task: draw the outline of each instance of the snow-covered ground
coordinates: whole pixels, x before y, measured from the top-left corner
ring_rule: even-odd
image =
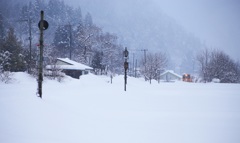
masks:
[[[0,142],[3,143],[240,143],[240,84],[192,83],[179,82],[173,83],[161,83],[153,82],[151,85],[142,79],[137,79],[128,77],[127,92],[124,91],[123,76],[118,76],[113,79],[113,84],[109,83],[110,78],[101,76],[89,75],[82,76],[80,80],[74,79],[68,77],[61,83],[54,81],[45,79],[43,86],[43,99],[36,97],[37,85],[36,80],[30,76],[24,73],[15,73],[13,82],[9,84],[0,83]]]

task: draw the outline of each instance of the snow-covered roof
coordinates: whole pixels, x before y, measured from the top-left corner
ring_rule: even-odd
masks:
[[[69,59],[67,58],[57,58],[58,61],[61,61],[61,64],[54,65],[57,66],[58,69],[62,69],[73,70],[92,70],[93,68],[83,64],[77,62]],[[48,69],[52,69],[53,65],[47,65],[46,68]]]
[[[162,76],[169,73],[179,78],[183,78],[181,76],[176,73],[172,70],[167,70],[160,75],[161,76]]]

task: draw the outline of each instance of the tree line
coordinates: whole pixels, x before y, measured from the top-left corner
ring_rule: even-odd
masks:
[[[239,62],[237,62],[231,59],[227,54],[222,51],[215,49],[211,50],[209,49],[205,49],[197,55],[197,60],[199,64],[199,72],[201,79],[202,77],[203,82],[210,82],[214,79],[219,79],[221,83],[240,83],[240,66]]]

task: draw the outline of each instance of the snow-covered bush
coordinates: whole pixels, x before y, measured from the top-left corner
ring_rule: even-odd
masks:
[[[12,73],[9,71],[4,71],[0,70],[0,81],[4,83],[9,83],[12,79]]]
[[[11,54],[10,52],[6,51],[1,53],[0,54],[0,81],[4,83],[8,83],[10,82],[12,78],[11,77],[12,75],[10,71],[6,71],[3,69],[8,69],[9,65],[9,58]]]
[[[65,75],[59,67],[58,65],[54,64],[52,65],[51,65],[49,69],[44,71],[44,75],[50,79],[54,79],[55,81],[55,79],[60,82],[62,81],[65,76]]]
[[[220,79],[216,78],[213,78],[212,81],[214,83],[220,83]]]

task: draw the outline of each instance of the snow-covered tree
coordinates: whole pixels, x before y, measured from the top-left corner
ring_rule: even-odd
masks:
[[[12,72],[21,71],[25,71],[26,69],[26,61],[24,59],[23,50],[21,46],[21,44],[18,40],[14,32],[14,29],[12,28],[10,28],[8,32],[4,41],[3,46],[1,50],[1,51],[6,52],[7,50],[10,54],[10,59],[8,69],[4,69],[4,70],[8,70]]]
[[[64,57],[69,57],[70,40],[70,32],[69,25],[65,25],[63,26],[58,26],[57,30],[56,30],[53,42],[54,49],[54,53],[58,55],[60,57],[66,58]]]
[[[197,60],[198,60],[200,69],[199,68],[200,74],[200,76],[203,78],[204,82],[210,82],[215,78],[219,79],[221,83],[238,83],[240,78],[239,75],[239,68],[238,63],[234,62],[229,56],[222,51],[218,50],[211,50],[205,49],[203,52],[198,55]]]
[[[118,36],[108,33],[102,33],[99,37],[98,41],[99,43],[99,47],[101,51],[103,56],[102,63],[104,65],[106,72],[116,73],[120,73],[121,69],[122,69],[123,61],[123,57],[122,53],[123,51],[123,47],[117,43],[118,38],[116,37]]]
[[[2,43],[4,38],[5,32],[4,24],[4,20],[1,12],[0,13],[0,47]]]
[[[213,79],[215,78],[220,79],[220,82],[225,83],[236,83],[239,81],[238,72],[238,68],[236,63],[227,55],[223,52],[222,51],[214,50],[211,55],[211,59],[208,66],[208,72],[210,77],[208,78]]]
[[[76,48],[78,55],[79,56],[75,57],[76,59],[76,60],[89,65],[93,56],[94,55],[93,50],[96,46],[97,44],[97,38],[99,35],[101,31],[102,30],[98,27],[94,25],[89,26],[91,25],[86,26],[82,23],[79,23],[79,24],[75,33],[76,33],[75,39],[76,37]]]
[[[1,51],[0,49],[0,81],[6,83],[8,83],[11,79],[11,74],[9,70],[10,62],[10,57],[11,53],[8,51]]]
[[[94,54],[91,66],[93,67],[95,74],[102,74],[102,73],[105,68],[103,64],[103,53],[99,51],[95,51],[95,54]]]
[[[10,62],[11,58],[10,60],[11,53],[8,51],[2,51],[0,54],[0,70],[3,71],[9,71],[10,66]]]
[[[93,22],[91,14],[88,12],[85,16],[84,22],[85,26],[86,27],[91,27],[93,24]]]
[[[73,19],[73,24],[82,23],[83,21],[82,12],[81,7],[77,7],[74,11],[72,15]]]
[[[33,4],[32,2],[33,6],[32,4],[33,8],[33,19],[34,17],[37,22],[40,18],[40,11],[42,10],[46,10],[47,8],[45,5],[44,0],[34,0]]]

